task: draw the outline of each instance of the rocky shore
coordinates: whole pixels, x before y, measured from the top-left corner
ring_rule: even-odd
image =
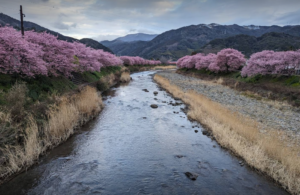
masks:
[[[234,112],[237,112],[241,114],[257,121],[260,125],[259,129],[262,133],[266,129],[284,130],[294,139],[300,140],[300,112],[299,108],[294,108],[286,104],[281,103],[272,101],[263,101],[252,98],[246,96],[241,92],[231,89],[220,84],[209,81],[205,81],[197,78],[185,76],[180,74],[175,73],[175,71],[165,71],[157,73],[157,74],[166,78],[173,84],[179,87],[184,91],[193,90],[199,93],[204,95],[212,100],[221,104],[229,109]]]

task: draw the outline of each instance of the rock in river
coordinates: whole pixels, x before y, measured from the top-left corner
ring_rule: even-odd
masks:
[[[150,92],[146,89],[141,90],[143,91],[146,92]]]
[[[156,91],[154,91],[153,94],[156,95],[159,93]]]
[[[189,172],[185,172],[185,174],[188,178],[192,180],[196,180],[198,176],[197,174]]]
[[[202,133],[204,135],[208,135],[210,133],[206,130],[203,130]]]
[[[151,104],[151,108],[158,108],[158,105],[154,104]]]
[[[186,156],[183,155],[175,155],[176,158],[182,158]]]

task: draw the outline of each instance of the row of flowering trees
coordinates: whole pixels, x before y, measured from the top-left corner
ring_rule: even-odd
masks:
[[[259,74],[263,75],[272,74],[285,74],[287,75],[300,74],[300,50],[296,51],[277,52],[271,51],[266,50],[266,51],[259,52],[252,55],[250,59],[248,60],[247,64],[248,65],[243,68],[241,72],[242,76],[251,76]]]
[[[137,56],[136,57],[128,56],[121,56],[120,58],[124,63],[124,65],[157,65],[161,64],[161,62],[157,60],[158,61],[154,60],[147,60]]]
[[[120,58],[108,52],[104,52],[103,50],[95,50],[81,43],[77,42],[70,43],[65,41],[59,40],[54,36],[45,32],[39,33],[32,31],[28,31],[23,38],[20,32],[11,27],[5,26],[7,27],[0,27],[0,73],[11,74],[17,73],[29,77],[33,77],[36,75],[50,75],[55,76],[62,75],[67,77],[71,76],[71,72],[96,71],[100,71],[101,67],[118,66],[123,65],[123,56]],[[157,61],[150,61],[137,57],[126,57],[124,58],[134,62],[135,65],[153,64],[157,64]]]
[[[246,61],[245,56],[240,52],[234,49],[224,49],[216,54],[209,54],[205,55],[200,53],[192,56],[185,56],[181,58],[177,61],[177,66],[180,68],[194,68],[200,70],[202,69],[217,73],[222,72],[234,72],[241,71],[241,76],[251,76],[259,74],[263,75],[270,74],[293,74],[300,73],[300,50],[296,51],[279,52],[269,51],[264,51],[253,54],[250,59]]]

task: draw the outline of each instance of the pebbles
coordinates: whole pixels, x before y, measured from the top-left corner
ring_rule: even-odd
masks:
[[[266,129],[273,129],[284,130],[299,134],[300,137],[300,113],[296,111],[290,107],[285,107],[273,105],[269,103],[250,98],[243,95],[239,92],[224,86],[205,81],[199,79],[178,74],[170,72],[159,72],[157,74],[166,78],[173,84],[178,86],[184,91],[193,90],[197,92],[206,96],[212,100],[220,103],[225,106],[229,109],[234,112],[238,112],[245,116],[249,117],[260,123],[260,130],[263,131]]]
[[[151,104],[150,107],[155,109],[158,108],[158,105],[154,104]]]

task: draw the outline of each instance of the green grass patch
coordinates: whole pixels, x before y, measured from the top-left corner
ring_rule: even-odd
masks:
[[[121,67],[120,66],[116,66],[114,67],[109,67],[101,68],[101,71],[99,72],[86,72],[82,73],[82,76],[85,81],[90,82],[88,83],[96,82],[101,79],[101,78],[110,74],[115,73],[121,70]]]

